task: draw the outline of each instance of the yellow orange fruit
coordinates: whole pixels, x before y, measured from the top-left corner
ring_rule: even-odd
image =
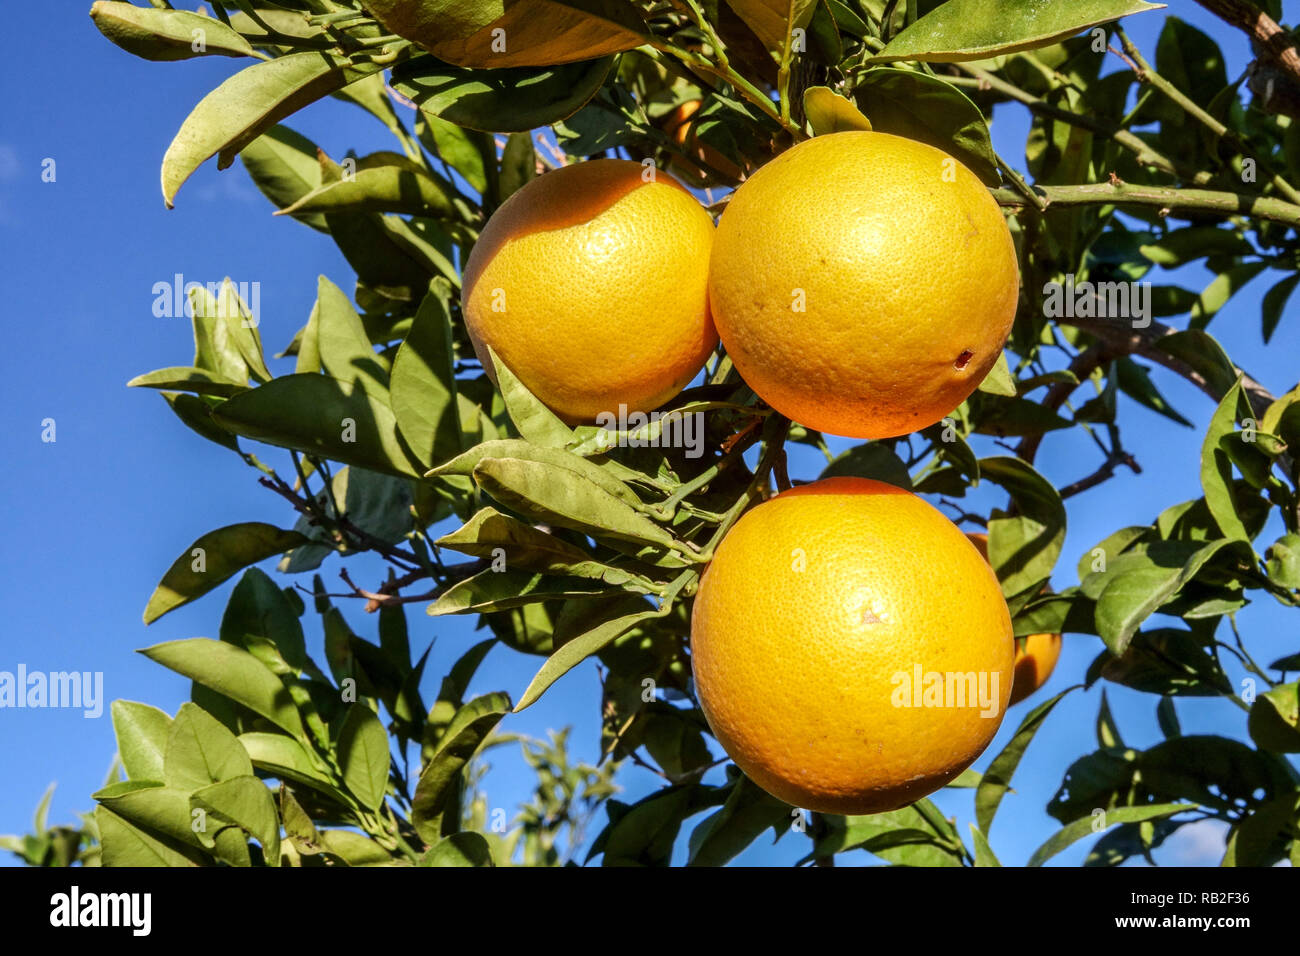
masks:
[[[759,786],[794,806],[831,813],[866,814],[902,807],[945,785],[971,764],[994,737],[1008,703],[1015,647],[1008,610],[990,566],[953,523],[921,498],[892,485],[861,478],[831,478],[788,490],[745,513],[721,542],[700,583],[693,610],[690,652],[698,696],[713,733],[734,762]]]
[[[1001,211],[979,179],[956,159],[929,145],[879,132],[845,131],[806,140],[765,165],[736,190],[720,220],[711,263],[710,302],[722,343],[745,381],[773,408],[805,426],[838,435],[872,439],[906,434],[940,421],[972,392],[998,359],[1016,311],[1019,277],[1014,244]]]
[[[1014,670],[1014,679],[1012,693],[1007,706],[1016,704],[1043,686],[1055,668],[1061,652],[1062,638],[1059,633],[1034,633],[1017,642]],[[986,533],[968,533],[968,537],[986,559],[988,538]]]
[[[512,195],[488,221],[465,266],[462,302],[467,329],[482,362],[491,371],[486,344],[537,397],[568,423],[590,421],[602,412],[650,411],[680,392],[698,372],[718,342],[707,303],[707,270],[714,229],[712,219],[698,201],[668,174],[625,160],[594,160],[547,172]]]

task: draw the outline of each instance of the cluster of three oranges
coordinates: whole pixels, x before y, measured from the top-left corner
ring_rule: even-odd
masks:
[[[807,140],[770,161],[734,192],[717,225],[694,196],[661,171],[630,161],[594,160],[546,173],[510,198],[490,219],[465,266],[463,309],[469,333],[488,369],[486,344],[545,405],[570,424],[660,407],[691,382],[720,343],[747,385],[771,408],[808,428],[851,438],[876,439],[903,435],[934,424],[965,400],[998,359],[1016,311],[1019,277],[1014,244],[1001,211],[978,179],[958,161],[932,146],[879,132],[843,132]],[[951,781],[988,746],[1011,696],[1016,645],[998,580],[976,546],[940,512],[911,493],[868,479],[838,478],[798,486],[750,510],[723,539],[700,583],[692,618],[692,661],[700,703],[719,742],[751,779],[791,805],[828,812],[867,813],[903,806]]]

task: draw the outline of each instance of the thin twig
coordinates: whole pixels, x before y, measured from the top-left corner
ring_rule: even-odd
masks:
[[[1062,499],[1068,498],[1101,484],[1112,477],[1117,467],[1124,464],[1135,474],[1140,474],[1142,470],[1135,458],[1129,453],[1121,449],[1109,456],[1103,464],[1093,473],[1060,489],[1060,495]]]

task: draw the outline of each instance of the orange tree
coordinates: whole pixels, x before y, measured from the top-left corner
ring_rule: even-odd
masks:
[[[819,476],[792,468],[800,444],[826,456],[823,476],[876,478],[928,496],[983,533],[1015,633],[1095,642],[1096,658],[1075,687],[1107,681],[1156,696],[1163,741],[1143,751],[1124,746],[1102,707],[1099,749],[1060,767],[1062,787],[1047,809],[1062,827],[1028,862],[1036,864],[1101,831],[1089,861],[1113,864],[1149,852],[1185,823],[1211,818],[1230,825],[1225,863],[1262,865],[1300,857],[1299,778],[1287,755],[1300,751],[1295,657],[1257,664],[1233,617],[1250,599],[1300,604],[1300,536],[1294,443],[1300,436],[1300,390],[1273,394],[1239,368],[1206,326],[1239,287],[1268,267],[1293,271],[1263,296],[1263,336],[1272,336],[1298,278],[1300,59],[1275,0],[1200,0],[1228,26],[1249,33],[1256,61],[1233,83],[1213,38],[1169,16],[1153,55],[1133,44],[1118,21],[1157,8],[1140,0],[794,0],[519,0],[212,0],[208,16],[157,3],[94,3],[93,23],[120,48],[154,61],[214,54],[249,61],[194,107],[162,159],[162,193],[169,206],[198,165],[242,163],[279,212],[332,237],[357,276],[320,281],[318,303],[273,370],[236,287],[192,291],[194,362],[138,376],[197,434],[238,454],[285,504],[288,528],[249,522],[216,529],[184,548],[147,603],[146,623],[240,575],[221,619],[220,638],[159,643],[144,653],[193,682],[192,700],[174,716],[133,701],[113,705],[121,766],[80,829],[46,829],[7,844],[33,863],[169,864],[558,864],[560,830],[592,818],[588,861],[663,865],[688,820],[690,863],[726,863],[766,831],[805,842],[805,863],[864,847],[890,863],[997,866],[985,836],[1029,743],[1063,694],[1032,707],[983,774],[969,769],[951,783],[972,790],[975,824],[964,834],[926,798],[871,816],[804,815],[724,764],[691,682],[690,613],[704,567],[730,528],[774,491]],[[672,171],[724,215],[731,189],[799,142],[849,129],[890,133],[944,150],[981,181],[1006,214],[1020,270],[1019,302],[1005,350],[965,401],[914,433],[856,443],[834,456],[822,435],[766,405],[718,348],[699,379],[665,406],[702,421],[701,455],[661,438],[665,420],[600,425],[557,417],[509,367],[472,341],[461,306],[462,267],[496,209],[540,174],[605,155]],[[1159,391],[1162,375],[1185,377],[1216,403],[1203,439],[1200,498],[1152,504],[1149,524],[1119,528],[1062,568],[1068,501],[1137,462],[1121,442],[1118,394],[1187,425]],[[600,660],[601,761],[571,765],[563,735],[522,749],[540,777],[536,798],[509,828],[492,820],[476,784],[503,717],[533,703],[563,674],[591,656]],[[284,122],[327,95],[358,105],[394,135],[394,150],[331,158]],[[486,636],[443,675],[427,673],[407,604],[441,615],[475,615]],[[1097,442],[1102,466],[1058,490],[1033,467],[1041,445],[1073,430]],[[465,699],[480,660],[494,643],[538,660],[528,687]],[[1228,697],[1243,711],[1237,738],[1179,733],[1177,697]],[[988,124],[995,111],[1028,111],[1028,181],[993,150]],[[1201,260],[1218,277],[1202,292],[1141,282],[1152,269]],[[629,760],[655,771],[663,786],[635,804],[617,801],[616,770]],[[293,587],[252,566],[274,556],[289,575],[336,563],[344,585]],[[355,582],[346,562],[367,551],[389,563],[386,579]],[[373,635],[354,634],[334,602],[353,599],[375,615]],[[960,500],[990,486],[1006,496],[987,516],[967,513]]]

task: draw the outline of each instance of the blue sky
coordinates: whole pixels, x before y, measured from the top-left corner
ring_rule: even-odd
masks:
[[[151,643],[215,633],[231,583],[145,629],[140,612],[162,572],[191,541],[210,529],[249,519],[290,526],[294,517],[236,456],[191,434],[153,393],[125,389],[125,381],[142,371],[189,362],[192,346],[187,320],[154,317],[152,286],[181,272],[187,281],[256,281],[261,284],[262,334],[269,352],[280,351],[309,314],[320,273],[350,289],[353,274],[327,237],[272,213],[239,165],[220,174],[210,162],[192,178],[169,213],[159,194],[158,167],[169,140],[195,102],[237,67],[223,57],[172,64],[148,64],[112,47],[90,24],[87,0],[56,0],[7,10],[8,33],[28,39],[9,50],[0,81],[0,274],[8,303],[10,345],[0,352],[3,534],[0,538],[0,577],[9,606],[0,634],[0,669],[103,671],[106,697],[146,701],[172,712],[188,697],[188,683],[132,652]],[[1076,557],[1118,526],[1148,523],[1164,506],[1196,496],[1200,435],[1214,407],[1204,395],[1169,374],[1157,372],[1159,387],[1198,428],[1181,430],[1121,397],[1125,443],[1145,468],[1071,500],[1069,533],[1056,584],[1071,585]],[[106,710],[96,721],[67,710],[0,710],[0,832],[24,832],[42,791],[57,780],[51,820],[66,821],[87,808],[113,757],[113,733]],[[1058,826],[1043,810],[1070,762],[1096,747],[1093,726],[1102,689],[1067,697],[1035,741],[993,828],[992,846],[1005,864],[1022,863]],[[1232,301],[1211,326],[1236,360],[1277,395],[1295,385],[1300,316],[1289,314],[1267,348],[1259,332],[1259,297],[1280,276],[1265,273]],[[571,724],[574,754],[589,761],[598,754],[597,682],[590,663],[565,676],[536,706],[504,723],[503,729],[535,736]],[[334,156],[394,147],[378,125],[351,105],[327,101],[289,120]],[[1262,599],[1238,616],[1248,644],[1262,662],[1297,650],[1293,621]],[[470,621],[428,619],[417,604],[408,609],[415,646],[437,639],[427,673],[439,675],[476,639]],[[1046,439],[1037,463],[1059,486],[1089,473],[1099,464],[1094,445],[1074,434]],[[1159,741],[1153,697],[1110,686],[1110,703],[1128,744],[1140,748]],[[533,780],[510,749],[495,750],[486,786],[490,806],[513,810]],[[470,691],[521,691],[541,661],[495,648]],[[1226,701],[1179,701],[1184,733],[1244,734],[1244,716]],[[1172,864],[1216,864],[1222,849],[1222,833],[1200,827],[1172,840],[1157,858]],[[1101,646],[1095,638],[1068,637],[1055,676],[1035,701],[1078,680]],[[1191,3],[1177,12],[1221,40],[1234,79],[1248,62],[1248,42]],[[1027,113],[1004,106],[992,126],[998,152],[1022,168]],[[764,837],[740,858],[748,864],[791,863],[807,846],[788,837],[772,848]],[[1130,19],[1130,34],[1152,58],[1162,13]],[[936,800],[965,827],[973,817],[969,791],[947,791]],[[620,778],[630,801],[657,786],[649,774],[629,767]],[[1201,268],[1159,277],[1198,291],[1213,278]],[[999,751],[1027,708],[1020,705],[978,766]],[[358,582],[379,580],[377,564],[362,559],[348,565]],[[373,636],[375,623],[354,606],[344,609],[358,632]],[[814,457],[793,459],[795,477],[814,477],[821,464]],[[1078,864],[1091,841],[1084,841],[1054,862]],[[41,441],[45,419],[56,421],[56,442]],[[327,581],[337,582],[337,562],[323,568]],[[286,456],[272,451],[267,458],[283,468]],[[52,159],[55,181],[41,181]]]

